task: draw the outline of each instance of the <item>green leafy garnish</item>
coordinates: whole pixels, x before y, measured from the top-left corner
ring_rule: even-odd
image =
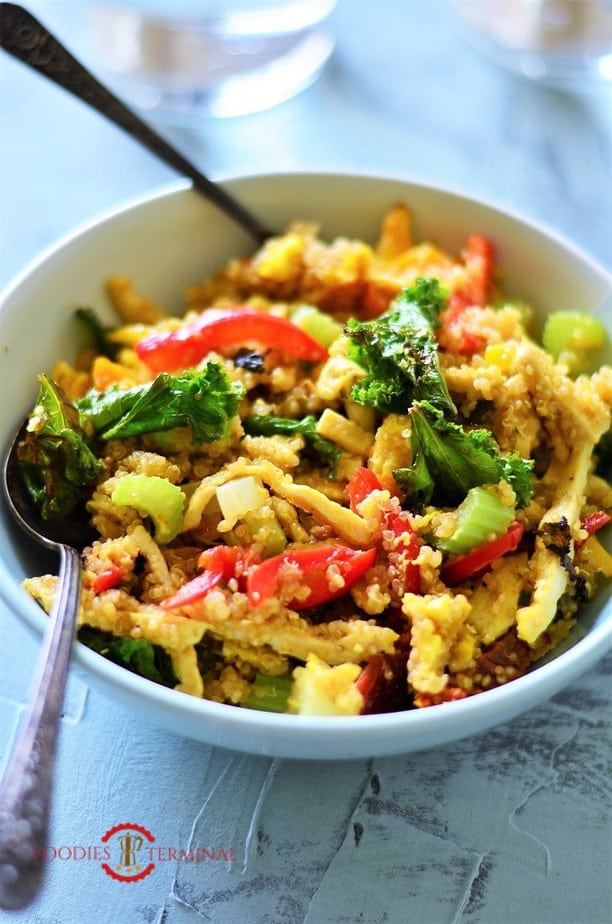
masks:
[[[107,659],[126,668],[132,672],[168,687],[175,687],[179,681],[174,673],[170,657],[164,649],[143,639],[136,639],[129,637],[121,637],[87,626],[82,626],[78,633],[78,640]]]
[[[351,396],[356,402],[388,412],[406,413],[415,400],[426,400],[441,410],[454,414],[455,409],[440,367],[435,331],[440,313],[445,306],[445,295],[436,279],[418,279],[414,287],[406,290],[394,300],[389,309],[377,319],[363,322],[349,320],[345,330],[349,339],[348,356],[366,370],[367,375],[353,386]]]
[[[80,421],[76,408],[69,402],[61,389],[47,375],[40,375],[39,380],[39,391],[35,407],[28,421],[27,433],[18,446],[17,451],[22,479],[43,518],[48,520],[69,514],[83,497],[83,489],[97,481],[104,470],[104,464],[97,459],[88,444],[88,436]]]
[[[320,435],[316,430],[317,420],[314,415],[308,415],[300,419],[293,419],[273,416],[253,415],[242,420],[245,432],[251,435],[261,435],[265,436],[278,435],[293,435],[298,434],[303,436],[308,447],[322,462],[330,466],[333,473],[342,455],[342,449],[336,444]]]
[[[453,506],[461,502],[471,488],[486,484],[495,484],[502,480],[507,481],[515,491],[518,508],[526,506],[532,497],[532,461],[523,459],[514,452],[503,456],[491,433],[485,429],[466,430],[460,425],[446,419],[441,411],[427,400],[414,404],[410,412],[413,464],[409,467],[396,469],[393,477],[408,496],[419,502]]]
[[[108,333],[114,328],[107,328],[102,324],[94,310],[89,307],[80,307],[75,310],[75,315],[85,329],[97,353],[108,357],[114,359],[120,347],[108,338]]]
[[[112,386],[103,392],[92,390],[75,402],[82,422],[86,422],[97,438],[102,440],[123,439],[147,433],[170,430],[179,427],[190,427],[194,443],[211,443],[227,435],[243,391],[240,383],[232,383],[222,365],[209,362],[203,370],[189,370],[176,375],[161,373],[152,382],[125,390]]]
[[[103,392],[92,390],[72,404],[59,386],[44,374],[39,377],[40,387],[36,405],[29,419],[27,435],[19,446],[18,455],[23,482],[44,519],[67,517],[84,495],[84,488],[97,482],[106,468],[93,451],[96,442],[129,437],[184,427],[191,428],[193,443],[211,443],[227,435],[237,411],[242,385],[232,382],[221,364],[209,363],[204,370],[190,370],[175,376],[163,372],[153,382],[122,391],[114,386]]]

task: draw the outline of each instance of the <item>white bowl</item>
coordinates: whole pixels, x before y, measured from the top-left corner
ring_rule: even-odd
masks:
[[[250,239],[212,206],[182,182],[121,206],[73,232],[22,272],[3,295],[0,314],[0,344],[4,399],[0,404],[0,431],[4,444],[33,404],[36,375],[74,352],[73,306],[89,304],[112,321],[102,286],[110,274],[126,273],[139,289],[164,304],[179,309],[184,288],[223,264],[230,257],[253,250]],[[546,700],[589,668],[612,646],[612,605],[605,587],[582,613],[579,623],[562,651],[513,683],[458,702],[400,713],[351,717],[307,717],[270,714],[208,702],[159,686],[103,659],[77,642],[73,660],[87,682],[149,722],[214,745],[257,754],[299,758],[340,759],[403,753],[441,744],[486,730]],[[610,293],[612,282],[606,272],[583,253],[553,233],[492,206],[446,190],[391,178],[330,174],[287,174],[236,178],[225,183],[234,195],[271,227],[281,231],[292,218],[318,220],[324,238],[339,234],[375,240],[384,211],[400,200],[412,210],[417,240],[433,240],[457,254],[470,232],[480,232],[494,240],[507,294],[532,304],[540,320],[552,309],[594,310]],[[42,634],[48,620],[20,586],[23,577],[42,572],[45,553],[25,540],[1,507],[2,527],[10,542],[4,542],[0,558],[0,594],[8,606],[37,636]]]

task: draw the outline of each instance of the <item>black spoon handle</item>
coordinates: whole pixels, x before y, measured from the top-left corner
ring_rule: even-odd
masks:
[[[0,28],[1,48],[83,101],[120,127],[170,166],[191,179],[195,187],[233,219],[260,244],[271,232],[220,186],[206,177],[104,86],[81,64],[67,50],[37,19],[17,4],[1,2],[0,7]]]
[[[15,910],[28,906],[38,892],[45,865],[44,849],[46,845],[52,790],[53,767],[62,706],[81,595],[81,565],[79,552],[69,547],[59,546],[61,562],[54,604],[50,613],[46,647],[42,654],[38,685],[30,704],[25,723],[7,763],[0,787],[0,908]]]

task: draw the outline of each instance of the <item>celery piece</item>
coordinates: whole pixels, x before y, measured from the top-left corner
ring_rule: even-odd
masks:
[[[287,674],[276,676],[271,676],[259,673],[256,677],[244,706],[248,708],[264,711],[282,713],[286,712],[288,699],[291,691],[292,681],[291,676]]]
[[[447,552],[464,554],[504,534],[515,517],[515,509],[502,504],[498,497],[481,486],[470,489],[463,502],[456,508],[457,526],[452,536],[436,542],[437,546]]]
[[[314,339],[327,348],[343,333],[343,326],[330,315],[313,306],[305,304],[295,309],[292,313],[290,318],[291,322],[308,334]]]
[[[162,545],[167,544],[179,534],[182,528],[185,496],[180,488],[162,477],[139,474],[128,474],[118,479],[111,496],[112,502],[118,506],[130,506],[151,517],[155,528],[155,540]]]
[[[286,536],[276,516],[271,508],[266,505],[246,513],[242,518],[251,535],[252,541],[262,545],[262,558],[269,558],[281,553],[285,549],[287,542]]]
[[[558,311],[549,315],[545,324],[542,336],[542,342],[545,349],[552,355],[555,360],[566,365],[572,375],[576,375],[593,371],[596,367],[596,354],[605,347],[607,340],[607,333],[602,323],[591,316],[577,312]]]

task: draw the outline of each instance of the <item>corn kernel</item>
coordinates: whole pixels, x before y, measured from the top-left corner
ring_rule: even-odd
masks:
[[[486,363],[497,366],[504,372],[508,373],[512,366],[514,360],[515,352],[514,346],[503,344],[491,344],[486,347],[484,354],[484,358]]]

